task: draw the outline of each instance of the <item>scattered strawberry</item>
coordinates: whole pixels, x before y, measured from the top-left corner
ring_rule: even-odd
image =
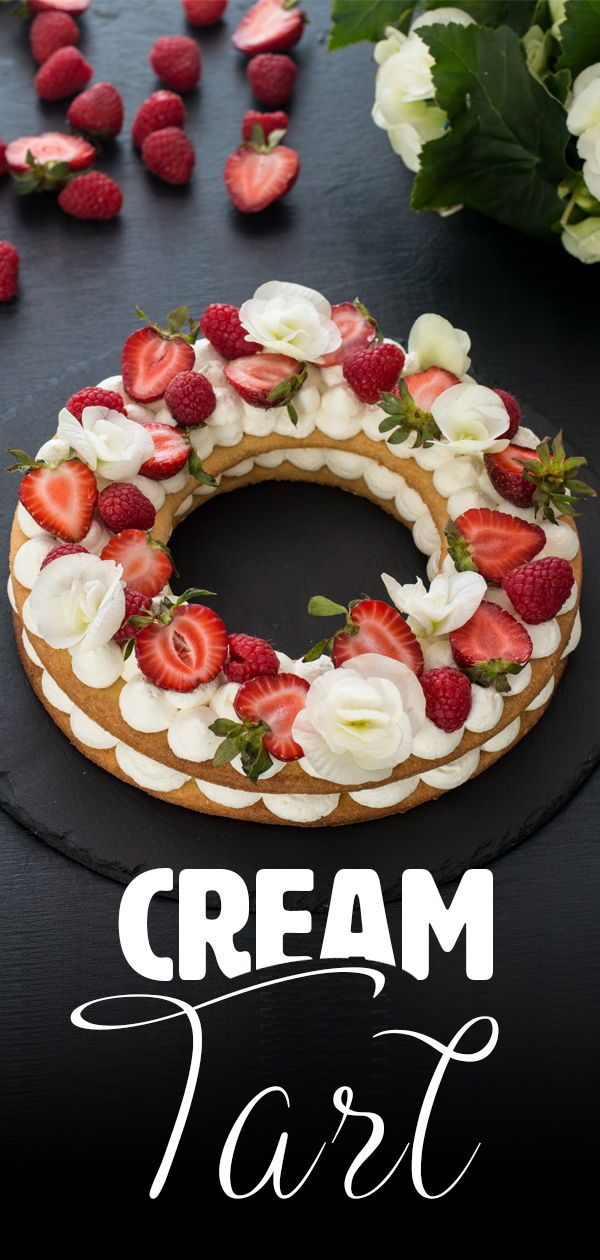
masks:
[[[231,41],[236,49],[251,56],[257,54],[283,52],[296,44],[302,36],[305,22],[305,15],[295,7],[297,0],[258,0],[245,14],[231,37]]]
[[[156,686],[180,692],[188,692],[217,676],[223,666],[227,650],[226,628],[220,617],[213,610],[203,605],[167,600],[162,603],[152,623],[142,627],[135,640],[135,651],[139,668]],[[191,591],[180,597],[181,601],[198,592]]]
[[[182,185],[188,182],[195,164],[195,151],[189,138],[179,127],[167,127],[151,132],[142,144],[142,160],[149,171],[167,183],[174,185]]]
[[[125,601],[125,614],[120,627],[113,636],[114,640],[119,643],[125,642],[136,637],[143,627],[128,623],[130,617],[141,617],[152,609],[152,600],[148,595],[144,595],[127,584],[124,591]]]
[[[334,306],[331,313],[331,318],[338,328],[342,338],[341,343],[337,350],[331,352],[321,359],[322,366],[327,367],[343,363],[356,352],[367,348],[374,341],[378,334],[377,323],[357,297],[354,302],[347,302]]]
[[[572,517],[581,498],[588,496],[595,497],[595,490],[572,475],[588,461],[583,457],[566,457],[560,431],[550,444],[546,439],[534,450],[509,444],[502,452],[484,455],[488,474],[496,490],[507,500],[520,506],[533,506],[544,518],[554,522],[556,512]]]
[[[291,418],[295,424],[298,418],[291,401],[306,379],[306,368],[296,360],[284,355],[261,353],[256,355],[233,360],[226,364],[224,371],[229,382],[246,402],[253,406],[266,409],[276,406],[287,406]]]
[[[29,9],[34,13],[53,11],[67,12],[74,16],[78,16],[84,13],[90,5],[91,0],[28,0]]]
[[[124,402],[120,394],[100,387],[91,386],[79,390],[68,399],[65,405],[66,409],[80,422],[82,421],[83,411],[86,407],[99,406],[118,411],[125,415],[127,414]]]
[[[9,168],[6,159],[7,144],[4,140],[0,139],[0,176],[7,173]]]
[[[49,101],[58,100],[80,91],[87,84],[94,70],[78,49],[72,46],[61,47],[48,58],[36,73],[34,82],[37,93],[41,99]]]
[[[424,671],[420,679],[426,701],[426,716],[438,727],[448,733],[454,732],[463,726],[471,710],[472,699],[470,682],[466,675],[451,667],[443,667]]]
[[[187,21],[193,26],[203,28],[215,24],[222,16],[227,6],[228,0],[182,0],[184,10]]]
[[[155,131],[161,130],[167,127],[175,127],[182,128],[185,120],[185,108],[181,96],[167,90],[159,90],[150,95],[140,106],[134,118],[132,126],[132,141],[140,149],[148,135]]]
[[[104,141],[113,139],[122,129],[124,113],[123,101],[121,95],[111,83],[101,82],[85,90],[72,101],[67,112],[68,121],[74,130],[81,132],[95,140]]]
[[[179,429],[157,422],[152,422],[143,426],[151,436],[154,446],[154,455],[143,464],[140,469],[140,474],[153,480],[164,480],[175,475],[185,467],[190,453],[189,444],[185,434]]]
[[[529,624],[537,624],[554,618],[571,593],[574,581],[573,569],[567,560],[557,557],[546,557],[514,568],[502,581],[502,585],[518,614]]]
[[[239,316],[239,308],[232,305],[220,303],[213,303],[207,307],[200,321],[200,328],[203,334],[221,356],[229,360],[246,356],[253,355],[263,349],[257,343],[247,340],[247,332],[241,323]]]
[[[9,241],[0,241],[0,302],[5,302],[10,300],[16,295],[18,288],[20,260],[19,250]]]
[[[494,389],[494,391],[501,399],[508,413],[509,419],[509,424],[505,432],[499,436],[503,438],[511,439],[516,433],[520,425],[521,415],[521,408],[516,398],[508,392],[501,389]]]
[[[52,548],[42,562],[40,568],[43,569],[49,564],[55,560],[65,555],[76,554],[89,554],[88,549],[78,544],[64,543]]]
[[[155,401],[163,397],[169,383],[179,372],[191,370],[196,362],[192,347],[197,335],[198,325],[188,317],[187,308],[178,308],[170,313],[167,319],[167,325],[164,329],[149,321],[148,327],[139,330],[130,335],[124,343],[121,364],[124,387],[127,393],[136,401],[145,403]],[[190,332],[182,332],[187,320]],[[144,313],[138,310],[138,317],[146,319]]]
[[[217,400],[212,384],[201,372],[181,372],[171,380],[165,393],[165,402],[171,414],[178,424],[185,427],[192,427],[204,424],[215,409]]]
[[[23,136],[11,142],[7,147],[5,156],[7,165],[15,180],[18,193],[25,195],[31,192],[55,188],[63,184],[73,172],[87,168],[94,162],[96,155],[94,146],[80,137],[58,132],[49,132],[36,136]]]
[[[195,87],[201,77],[201,60],[199,47],[195,41],[187,36],[162,36],[154,43],[149,58],[150,64],[156,75],[164,81],[168,87],[178,92],[186,92]]]
[[[241,686],[234,700],[234,707],[242,722],[242,730],[228,735],[230,740],[237,735],[237,739],[252,751],[256,750],[262,766],[257,773],[261,773],[271,764],[269,756],[264,761],[260,754],[268,753],[282,761],[296,760],[303,755],[303,750],[293,738],[292,731],[296,717],[305,706],[309,685],[306,680],[290,673],[279,673],[251,679]],[[256,765],[246,765],[243,748],[237,747],[232,754],[242,750],[242,764],[247,774],[252,778],[251,769],[257,769]]]
[[[357,396],[365,403],[374,404],[378,402],[382,392],[389,392],[394,388],[404,364],[404,352],[397,346],[386,342],[378,345],[357,351],[344,361],[343,366],[344,378]]]
[[[62,210],[77,219],[103,221],[112,219],[120,212],[123,202],[122,192],[116,181],[99,171],[91,171],[75,177],[69,181],[59,194],[58,202]]]
[[[460,383],[459,378],[446,370],[438,367],[431,367],[424,371],[412,374],[404,378],[407,389],[413,401],[421,411],[430,412],[433,404],[439,395],[449,388]]]
[[[265,675],[276,675],[279,671],[279,660],[271,645],[263,639],[240,633],[227,636],[228,658],[223,668],[227,680],[242,684],[252,678]]]
[[[300,170],[300,161],[297,152],[289,147],[274,142],[274,132],[264,145],[246,141],[228,157],[224,170],[224,182],[234,206],[243,213],[256,213],[282,198],[294,186]]]
[[[148,531],[153,527],[156,515],[156,509],[148,497],[134,484],[115,482],[110,484],[100,493],[97,506],[99,514],[109,529],[115,533],[128,529]]]
[[[458,629],[450,632],[450,643],[454,657],[460,668],[464,669],[471,681],[483,686],[494,685],[497,691],[504,692],[510,690],[506,674],[518,673],[531,657],[533,643],[523,625],[497,605],[484,600],[469,621]]]
[[[173,567],[168,549],[160,542],[139,529],[126,529],[114,535],[104,547],[101,553],[101,559],[109,559],[122,566],[124,581],[143,595],[154,596],[158,594],[169,580],[173,571]]]
[[[242,137],[244,141],[254,141],[261,145],[264,144],[273,131],[283,132],[287,130],[289,122],[287,114],[282,111],[265,113],[255,110],[249,110],[245,113],[242,123]]]
[[[478,571],[489,583],[500,584],[505,575],[518,566],[530,560],[546,545],[546,534],[540,526],[525,521],[518,517],[486,508],[473,508],[461,514],[455,521],[449,520],[445,530],[450,554],[458,571]]]
[[[75,458],[68,459],[56,465],[51,465],[32,459],[20,450],[9,450],[17,462],[9,469],[26,472],[19,485],[19,499],[27,510],[44,530],[68,542],[79,542],[89,532],[98,496],[98,491],[94,474],[83,462]]]
[[[328,638],[321,641],[306,653],[304,661],[315,660],[324,654],[331,654],[335,666],[339,667],[347,660],[366,653],[377,653],[403,662],[418,675],[423,671],[423,655],[418,640],[400,613],[383,601],[365,598],[353,601],[346,607],[321,596],[316,596],[309,601],[308,610],[314,616],[329,617],[342,615],[345,619],[344,625]]]
[[[30,48],[34,59],[41,66],[49,57],[61,47],[78,44],[79,37],[79,28],[71,16],[67,12],[49,11],[40,13],[34,18],[29,31]]]
[[[290,56],[278,54],[262,53],[250,60],[247,67],[247,76],[251,87],[258,100],[269,108],[277,108],[287,103],[291,97],[294,89],[298,69]]]

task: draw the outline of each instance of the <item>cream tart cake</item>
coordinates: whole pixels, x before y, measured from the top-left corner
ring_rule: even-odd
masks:
[[[476,382],[470,374],[470,338],[438,314],[422,314],[411,328],[405,348],[384,336],[359,300],[332,306],[320,293],[295,283],[264,283],[240,308],[213,302],[196,323],[182,307],[170,313],[165,329],[147,321],[123,345],[121,374],[80,390],[62,407],[55,432],[32,459],[15,449],[13,467],[22,473],[11,541],[9,590],[19,653],[31,685],[58,727],[85,756],[118,778],[168,802],[204,813],[299,826],[339,825],[404,811],[467,782],[512,748],[542,716],[580,635],[581,552],[573,509],[591,489],[576,475],[583,459],[566,458],[560,433],[551,442],[522,425],[519,405],[512,395]],[[417,549],[427,556],[428,585],[385,574],[376,597],[353,595],[346,605],[317,592],[308,607],[315,616],[315,639],[300,660],[218,616],[218,599],[200,588],[174,594],[168,540],[178,522],[216,495],[269,479],[317,482],[370,498],[411,530]]]

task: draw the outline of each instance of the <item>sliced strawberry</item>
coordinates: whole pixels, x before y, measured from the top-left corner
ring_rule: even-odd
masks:
[[[524,626],[512,616],[497,605],[483,600],[473,616],[465,625],[450,633],[450,643],[456,663],[464,670],[472,681],[482,686],[494,685],[498,691],[508,691],[509,687],[506,674],[519,672],[532,655],[532,642]]]
[[[33,466],[22,479],[19,488],[19,499],[41,527],[62,540],[75,543],[83,539],[90,529],[98,494],[94,473],[78,459],[69,459],[56,466],[35,466],[35,461],[30,462]],[[20,463],[14,467],[27,467]]]
[[[128,529],[115,534],[104,547],[101,553],[101,559],[109,559],[122,566],[124,582],[143,595],[154,596],[158,594],[168,581],[173,571],[173,565],[167,548],[148,534],[138,529]]]
[[[404,378],[405,383],[413,400],[419,409],[429,413],[433,404],[439,395],[449,388],[460,383],[459,378],[450,372],[434,366],[422,372],[410,374]]]
[[[355,302],[345,302],[332,307],[331,318],[339,330],[342,338],[340,346],[334,351],[323,357],[321,364],[326,367],[342,364],[349,357],[357,351],[368,347],[375,339],[377,335],[377,324],[357,298]]]
[[[71,171],[87,168],[94,162],[96,155],[95,147],[81,137],[59,132],[49,132],[38,135],[18,137],[7,146],[5,157],[9,170],[15,175],[23,174],[31,170],[28,154],[32,156],[37,164],[44,167],[51,163],[66,163]]]
[[[265,749],[279,760],[288,761],[297,759],[303,755],[303,750],[292,737],[292,730],[296,716],[305,706],[309,685],[306,680],[290,673],[281,673],[276,675],[265,675],[249,680],[240,687],[234,701],[235,712],[247,723],[264,723],[269,728],[263,739]]]
[[[135,652],[139,668],[156,686],[180,692],[188,692],[216,677],[223,665],[227,652],[226,628],[220,617],[208,607],[195,604],[183,604],[170,609],[168,624],[156,622],[142,628],[135,638]]]
[[[262,210],[285,195],[295,183],[300,170],[300,161],[296,151],[285,145],[279,145],[262,151],[249,144],[243,144],[228,157],[224,170],[224,183],[235,207],[243,213],[254,213]]]
[[[523,466],[526,461],[540,461],[535,449],[510,444],[500,452],[484,455],[487,472],[498,494],[508,501],[520,507],[527,507],[531,505],[536,487],[533,481],[526,480],[523,476]]]
[[[417,638],[399,612],[383,601],[377,600],[362,600],[349,610],[349,622],[359,627],[357,632],[343,631],[334,637],[332,645],[332,658],[336,668],[353,657],[367,653],[377,653],[403,662],[418,675],[423,671],[423,654]]]
[[[259,0],[245,14],[231,37],[234,47],[240,51],[249,55],[265,52],[281,52],[295,45],[302,36],[305,20],[304,14],[294,7],[296,0],[287,1],[284,7],[284,0]]]
[[[78,16],[85,12],[92,0],[29,0],[29,8],[33,13],[52,11],[57,10],[63,12],[67,12],[74,16]]]
[[[175,475],[186,465],[190,452],[189,444],[183,430],[156,422],[151,422],[143,426],[150,433],[154,446],[154,455],[141,466],[140,474],[153,480],[164,480]]]
[[[224,372],[230,383],[245,401],[251,405],[266,409],[285,404],[302,384],[306,374],[300,370],[300,365],[297,360],[282,354],[261,353],[242,357],[231,361],[224,366]],[[289,390],[285,387],[289,381]]]
[[[189,316],[188,307],[182,307],[169,312],[165,329],[148,320],[142,311],[137,308],[138,317],[147,320],[148,326],[130,335],[123,346],[122,355],[122,371],[124,386],[128,394],[137,401],[150,402],[162,398],[170,381],[180,372],[192,370],[195,360],[193,345],[197,336],[199,324]],[[183,332],[187,323],[189,331]]]
[[[546,535],[541,527],[511,515],[486,508],[473,508],[463,513],[454,521],[448,521],[445,531],[451,556],[459,571],[469,570],[479,572],[489,583],[500,584],[504,576],[519,565],[531,560],[546,545]]]

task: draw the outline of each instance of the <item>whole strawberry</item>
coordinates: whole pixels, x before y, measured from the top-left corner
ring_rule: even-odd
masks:
[[[167,127],[149,134],[142,146],[142,159],[146,167],[150,172],[169,184],[182,185],[189,181],[195,164],[195,153],[189,137],[178,127]]]
[[[136,637],[144,627],[127,624],[130,617],[143,615],[152,609],[152,597],[143,594],[127,584],[124,591],[125,601],[125,615],[120,626],[112,638],[118,643],[122,643]]]
[[[77,45],[79,38],[79,28],[71,16],[67,12],[49,11],[40,13],[34,18],[29,31],[30,48],[34,59],[41,66],[49,57],[61,47]]]
[[[226,9],[228,0],[182,0],[183,7],[187,21],[193,26],[201,28],[208,27],[219,21]]]
[[[106,407],[126,415],[126,409],[122,397],[114,391],[110,391],[100,387],[93,386],[83,388],[71,396],[65,404],[66,409],[81,423],[84,409],[88,407]]]
[[[135,146],[141,148],[148,135],[155,131],[170,127],[182,128],[185,120],[185,109],[182,97],[175,93],[162,89],[152,94],[140,106],[134,118],[132,126],[132,139]]]
[[[165,402],[174,419],[183,427],[192,427],[204,424],[215,409],[217,400],[212,384],[202,373],[190,371],[178,373],[170,382],[165,393]]]
[[[67,112],[67,118],[73,129],[84,134],[94,140],[105,141],[112,139],[122,130],[124,109],[122,97],[115,87],[106,81],[92,86],[77,96],[71,103]]]
[[[451,666],[423,671],[420,680],[425,696],[427,718],[445,732],[450,733],[462,727],[470,713],[472,701],[471,684],[467,676]]]
[[[279,671],[280,665],[278,657],[269,643],[262,639],[244,634],[229,634],[227,639],[228,649],[228,657],[223,669],[227,679],[234,682],[243,683],[254,677],[270,675],[274,677]]]
[[[0,139],[0,176],[8,172],[8,165],[6,160],[6,156],[7,145],[4,140]]]
[[[92,171],[72,179],[61,192],[58,199],[61,208],[70,215],[79,219],[103,221],[112,219],[120,212],[123,202],[123,197],[120,187],[113,179],[98,171]]]
[[[0,241],[0,302],[10,301],[16,294],[18,287],[20,258],[18,250],[10,241]]]
[[[396,345],[383,343],[356,352],[343,362],[343,375],[348,384],[359,398],[368,405],[378,403],[381,392],[390,392],[394,387],[402,370],[405,356],[402,350]]]
[[[245,113],[242,123],[242,137],[246,142],[257,138],[259,143],[264,143],[273,131],[286,132],[289,121],[287,114],[282,111],[278,111],[266,113],[255,110],[250,110]]]
[[[200,321],[200,327],[203,334],[223,358],[230,360],[257,353],[263,348],[259,345],[247,339],[248,335],[239,318],[239,308],[232,305],[221,303],[212,303],[205,309]]]
[[[566,559],[552,556],[539,559],[515,568],[503,578],[502,585],[518,614],[526,623],[534,625],[553,619],[570,595],[574,581],[574,574],[571,566]]]
[[[199,47],[189,36],[162,36],[153,45],[149,58],[150,64],[156,75],[164,81],[169,87],[178,92],[190,91],[198,83],[201,73],[201,60]]]
[[[107,486],[99,495],[97,509],[102,519],[109,529],[116,533],[126,529],[150,530],[155,523],[156,511],[152,503],[136,485],[116,482]]]
[[[35,87],[38,95],[41,99],[49,101],[58,100],[79,92],[89,81],[94,70],[77,48],[70,46],[58,48],[39,69],[35,77]]]
[[[294,89],[297,73],[297,67],[291,58],[284,54],[262,53],[250,59],[247,68],[247,76],[251,87],[256,97],[268,108],[276,108],[287,103],[291,97]]]

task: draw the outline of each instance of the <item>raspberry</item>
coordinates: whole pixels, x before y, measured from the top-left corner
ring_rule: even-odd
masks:
[[[132,126],[132,139],[135,146],[141,148],[148,135],[155,131],[170,127],[182,128],[185,120],[185,107],[182,99],[178,94],[165,90],[158,90],[145,100],[140,106],[134,118]]]
[[[72,95],[86,86],[94,70],[77,48],[70,46],[60,48],[48,58],[36,73],[35,80],[35,88],[40,99],[51,101]]]
[[[343,365],[343,374],[347,382],[358,397],[365,403],[374,404],[378,402],[381,392],[390,391],[394,388],[404,363],[404,353],[399,347],[386,343],[358,351],[347,359]]]
[[[76,23],[69,14],[57,11],[53,12],[40,12],[34,19],[30,27],[29,36],[31,50],[34,60],[40,65],[47,61],[49,57],[61,47],[77,45],[79,37],[79,29]]]
[[[65,212],[78,219],[102,221],[110,220],[118,214],[123,204],[123,197],[120,187],[113,179],[98,171],[91,171],[73,179],[63,188],[58,198],[59,205]]]
[[[284,54],[263,53],[251,58],[247,67],[247,76],[251,87],[256,97],[269,108],[276,108],[289,100],[294,90],[297,72],[297,67],[291,58]]]
[[[518,614],[526,623],[534,625],[553,619],[567,599],[572,589],[574,578],[572,567],[566,559],[555,557],[545,557],[519,566],[507,574],[502,581],[502,585]]]
[[[258,344],[245,340],[247,333],[240,321],[238,308],[232,305],[220,303],[213,303],[208,306],[201,318],[200,325],[203,334],[219,353],[225,358],[229,360],[257,353],[263,348]]]
[[[274,130],[287,131],[289,120],[287,114],[281,111],[266,113],[255,110],[249,110],[245,113],[242,123],[242,137],[244,141],[251,141],[253,128],[260,127],[265,141],[269,136]]]
[[[66,409],[81,423],[83,411],[85,407],[99,406],[106,407],[126,415],[125,405],[121,396],[114,391],[104,389],[100,387],[86,387],[77,392],[69,398],[65,405]]]
[[[276,675],[279,670],[279,660],[274,650],[266,641],[259,638],[240,633],[227,636],[228,658],[223,668],[227,679],[234,682],[242,683],[261,675]]]
[[[178,373],[170,382],[165,393],[165,402],[173,417],[180,426],[187,427],[204,424],[216,407],[216,395],[210,382],[203,374],[190,371]]]
[[[471,684],[466,675],[451,667],[444,667],[424,671],[420,679],[426,701],[426,716],[438,727],[448,733],[458,730],[465,722],[471,710]]]
[[[85,553],[88,554],[88,549],[79,544],[62,543],[52,548],[43,561],[41,565],[41,570],[53,561],[65,555]]]
[[[504,433],[500,435],[503,438],[512,439],[519,427],[521,418],[521,408],[516,398],[508,392],[501,389],[494,389],[494,391],[501,399],[509,415],[509,424]]]
[[[171,88],[177,91],[188,91],[198,83],[201,73],[201,61],[199,46],[189,36],[163,36],[155,41],[149,57],[150,64],[156,75],[160,78]]]
[[[142,146],[142,159],[148,170],[169,184],[182,185],[189,181],[195,162],[195,152],[187,135],[178,127],[167,127],[160,130],[154,131],[147,137]]]
[[[16,294],[18,287],[20,257],[17,248],[10,242],[0,240],[0,302],[11,300]]]
[[[143,627],[125,624],[129,617],[142,615],[152,608],[152,600],[150,596],[142,594],[130,586],[125,586],[125,614],[121,625],[113,636],[114,641],[121,643],[137,636]]]
[[[111,140],[122,130],[124,110],[123,101],[118,91],[111,83],[102,82],[92,86],[75,98],[71,103],[67,112],[67,118],[73,129],[100,140]]]
[[[183,6],[187,21],[192,25],[198,27],[206,27],[215,24],[222,16],[227,6],[227,0],[183,0]]]
[[[6,153],[7,145],[4,140],[0,139],[0,176],[4,174],[8,171],[8,166],[5,155]]]
[[[151,501],[133,484],[116,482],[106,487],[100,494],[97,505],[98,511],[104,522],[115,534],[125,529],[138,529],[146,531],[152,528],[156,515],[156,511]]]

